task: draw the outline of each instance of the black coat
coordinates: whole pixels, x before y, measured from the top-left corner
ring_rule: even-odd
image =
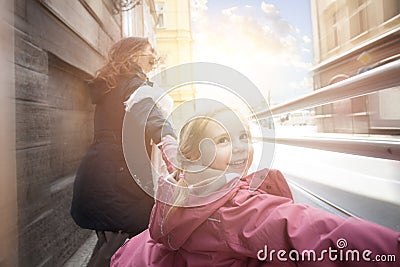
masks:
[[[94,142],[89,148],[81,163],[77,172],[73,190],[73,196],[71,208],[71,214],[76,223],[83,228],[104,231],[120,231],[136,234],[147,228],[151,210],[154,203],[153,198],[144,192],[137,184],[130,174],[125,161],[122,148],[122,125],[125,113],[123,102],[144,82],[138,78],[123,80],[117,88],[109,90],[102,80],[89,85],[92,103],[96,105],[94,123]],[[129,113],[135,125],[146,125],[146,145],[148,150],[150,138],[157,143],[161,141],[162,136],[169,135],[175,136],[172,127],[163,117],[151,98],[146,98],[134,105]],[[138,162],[148,162],[149,156],[144,149],[134,154]],[[151,170],[146,164],[146,168],[139,168],[141,177],[147,177],[151,181]],[[136,140],[143,145],[142,138],[133,131],[129,141]],[[143,116],[146,112],[150,116]]]

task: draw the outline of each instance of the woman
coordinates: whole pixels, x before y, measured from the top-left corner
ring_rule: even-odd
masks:
[[[227,191],[222,190],[214,185],[216,197],[209,193],[194,191],[201,177],[187,171],[179,177],[179,184],[183,189],[176,190],[177,194],[170,194],[171,182],[160,181],[158,189],[158,200],[153,208],[149,229],[134,237],[115,253],[111,261],[111,266],[283,266],[397,266],[400,255],[399,233],[375,224],[355,218],[347,219],[303,205],[294,204],[290,190],[282,174],[276,170],[263,170],[247,175],[247,171],[254,155],[248,126],[233,113],[225,109],[201,116],[188,122],[182,129],[180,133],[179,147],[185,161],[193,164],[206,163],[209,167],[222,172],[237,173],[243,176],[238,180],[226,181]],[[374,261],[378,255],[395,255],[397,262],[384,262]],[[255,190],[250,190],[251,179],[258,179],[261,185]],[[204,201],[205,195],[214,198],[211,202]],[[203,203],[196,202],[196,197],[203,199]],[[211,139],[212,143],[204,142]]]
[[[124,102],[140,87],[150,88],[153,84],[148,81],[146,74],[153,69],[156,59],[156,53],[146,38],[128,37],[114,44],[110,49],[107,63],[97,71],[95,77],[89,82],[89,91],[92,103],[96,105],[94,117],[94,142],[89,148],[78,169],[74,185],[71,214],[76,223],[82,228],[96,230],[99,240],[94,253],[103,245],[108,242],[108,253],[110,257],[114,251],[112,247],[116,248],[123,242],[126,237],[135,235],[147,228],[153,202],[153,198],[146,194],[135,182],[131,175],[124,158],[122,144],[122,129],[125,112]],[[175,137],[172,127],[164,118],[151,97],[144,97],[131,106],[129,111],[139,125],[146,125],[146,141],[153,140],[158,143],[166,136]],[[145,150],[135,154],[138,160],[144,161],[149,158]],[[147,176],[151,177],[150,169]],[[114,240],[113,245],[108,241]],[[131,140],[136,140],[134,135]]]

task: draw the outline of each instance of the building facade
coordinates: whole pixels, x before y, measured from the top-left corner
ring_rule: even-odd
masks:
[[[125,36],[126,29],[136,29],[135,35],[145,36],[154,41],[156,18],[153,0],[133,1],[137,4],[130,12],[134,14],[129,20],[124,19],[125,13],[117,10],[116,0],[39,0],[15,0],[14,5],[10,4],[9,19],[1,31],[9,34],[12,38],[2,38],[5,47],[10,47],[14,50],[5,63],[13,62],[13,67],[6,79],[8,85],[7,96],[2,95],[2,99],[13,99],[5,103],[9,108],[6,112],[9,137],[3,139],[11,142],[12,146],[0,152],[8,151],[5,162],[9,162],[7,169],[7,179],[2,179],[1,189],[7,190],[7,195],[1,190],[0,207],[5,222],[1,224],[1,246],[8,249],[0,251],[0,266],[61,266],[80,246],[93,231],[83,230],[76,226],[69,213],[75,174],[79,164],[93,138],[93,107],[86,89],[86,82],[104,62],[111,45]]]
[[[311,0],[312,11],[314,54],[315,59],[314,76],[314,86],[315,90],[361,73],[375,66],[380,65],[399,58],[400,52],[400,2],[396,0],[329,0],[325,1]],[[400,99],[400,87],[395,87],[369,95],[336,102],[316,108],[316,123],[320,132],[360,133],[398,133],[400,129],[400,112],[397,106]]]
[[[158,23],[156,29],[156,44],[160,57],[160,71],[180,64],[192,62],[192,46],[193,42],[191,24],[190,0],[155,0],[155,6],[158,19]],[[181,88],[176,88],[170,92],[170,96],[173,98],[175,107],[179,106],[182,103],[195,97],[195,91],[194,86],[186,86]],[[174,114],[175,120],[181,120],[184,112],[194,112],[195,107],[193,106],[187,110],[178,109]],[[169,81],[167,77],[163,77],[161,87],[167,89],[173,87],[173,81]]]
[[[145,37],[149,39],[150,43],[154,46],[156,45],[156,37],[155,33],[157,21],[157,16],[155,8],[155,4],[153,0],[146,0],[141,2],[133,8],[125,11],[121,13],[122,17],[123,34],[125,37],[130,36],[134,36]]]

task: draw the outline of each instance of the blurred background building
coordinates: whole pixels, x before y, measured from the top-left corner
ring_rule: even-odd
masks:
[[[400,58],[400,2],[396,0],[330,0],[325,1],[311,0],[315,65],[313,69],[314,75],[314,91],[318,89],[361,73],[394,60]],[[398,106],[400,99],[400,87],[395,87],[372,94],[351,99],[336,102],[316,108],[316,123],[319,131],[324,132],[351,133],[400,133],[400,110]]]
[[[156,27],[156,42],[157,48],[160,58],[160,62],[159,71],[163,72],[167,69],[182,64],[192,62],[193,56],[193,44],[191,24],[191,19],[190,0],[156,0],[155,3],[158,19],[158,23]],[[158,85],[166,90],[174,88],[169,95],[173,98],[175,108],[187,100],[195,99],[195,88],[191,85],[176,88],[173,81],[163,74],[162,83]],[[176,110],[173,115],[173,120],[182,120],[185,113],[193,113],[195,109],[195,105],[190,105],[185,108]]]

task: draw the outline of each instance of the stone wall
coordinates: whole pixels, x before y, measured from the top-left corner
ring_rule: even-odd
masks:
[[[61,266],[75,251],[89,235],[91,231],[82,230],[75,225],[69,213],[74,175],[81,159],[92,140],[93,128],[93,106],[85,89],[85,82],[90,76],[66,63],[50,53],[39,48],[30,36],[16,29],[15,36],[15,98],[16,120],[16,151],[17,175],[19,266]]]
[[[14,45],[15,93],[15,148],[17,199],[17,218],[18,266],[61,266],[85,241],[92,231],[80,229],[73,221],[69,213],[72,196],[72,187],[78,166],[93,138],[93,115],[94,107],[85,88],[85,81],[103,64],[105,56],[111,44],[121,38],[121,15],[112,13],[112,1],[74,0],[69,1],[59,0],[14,0],[13,23],[15,41]]]

